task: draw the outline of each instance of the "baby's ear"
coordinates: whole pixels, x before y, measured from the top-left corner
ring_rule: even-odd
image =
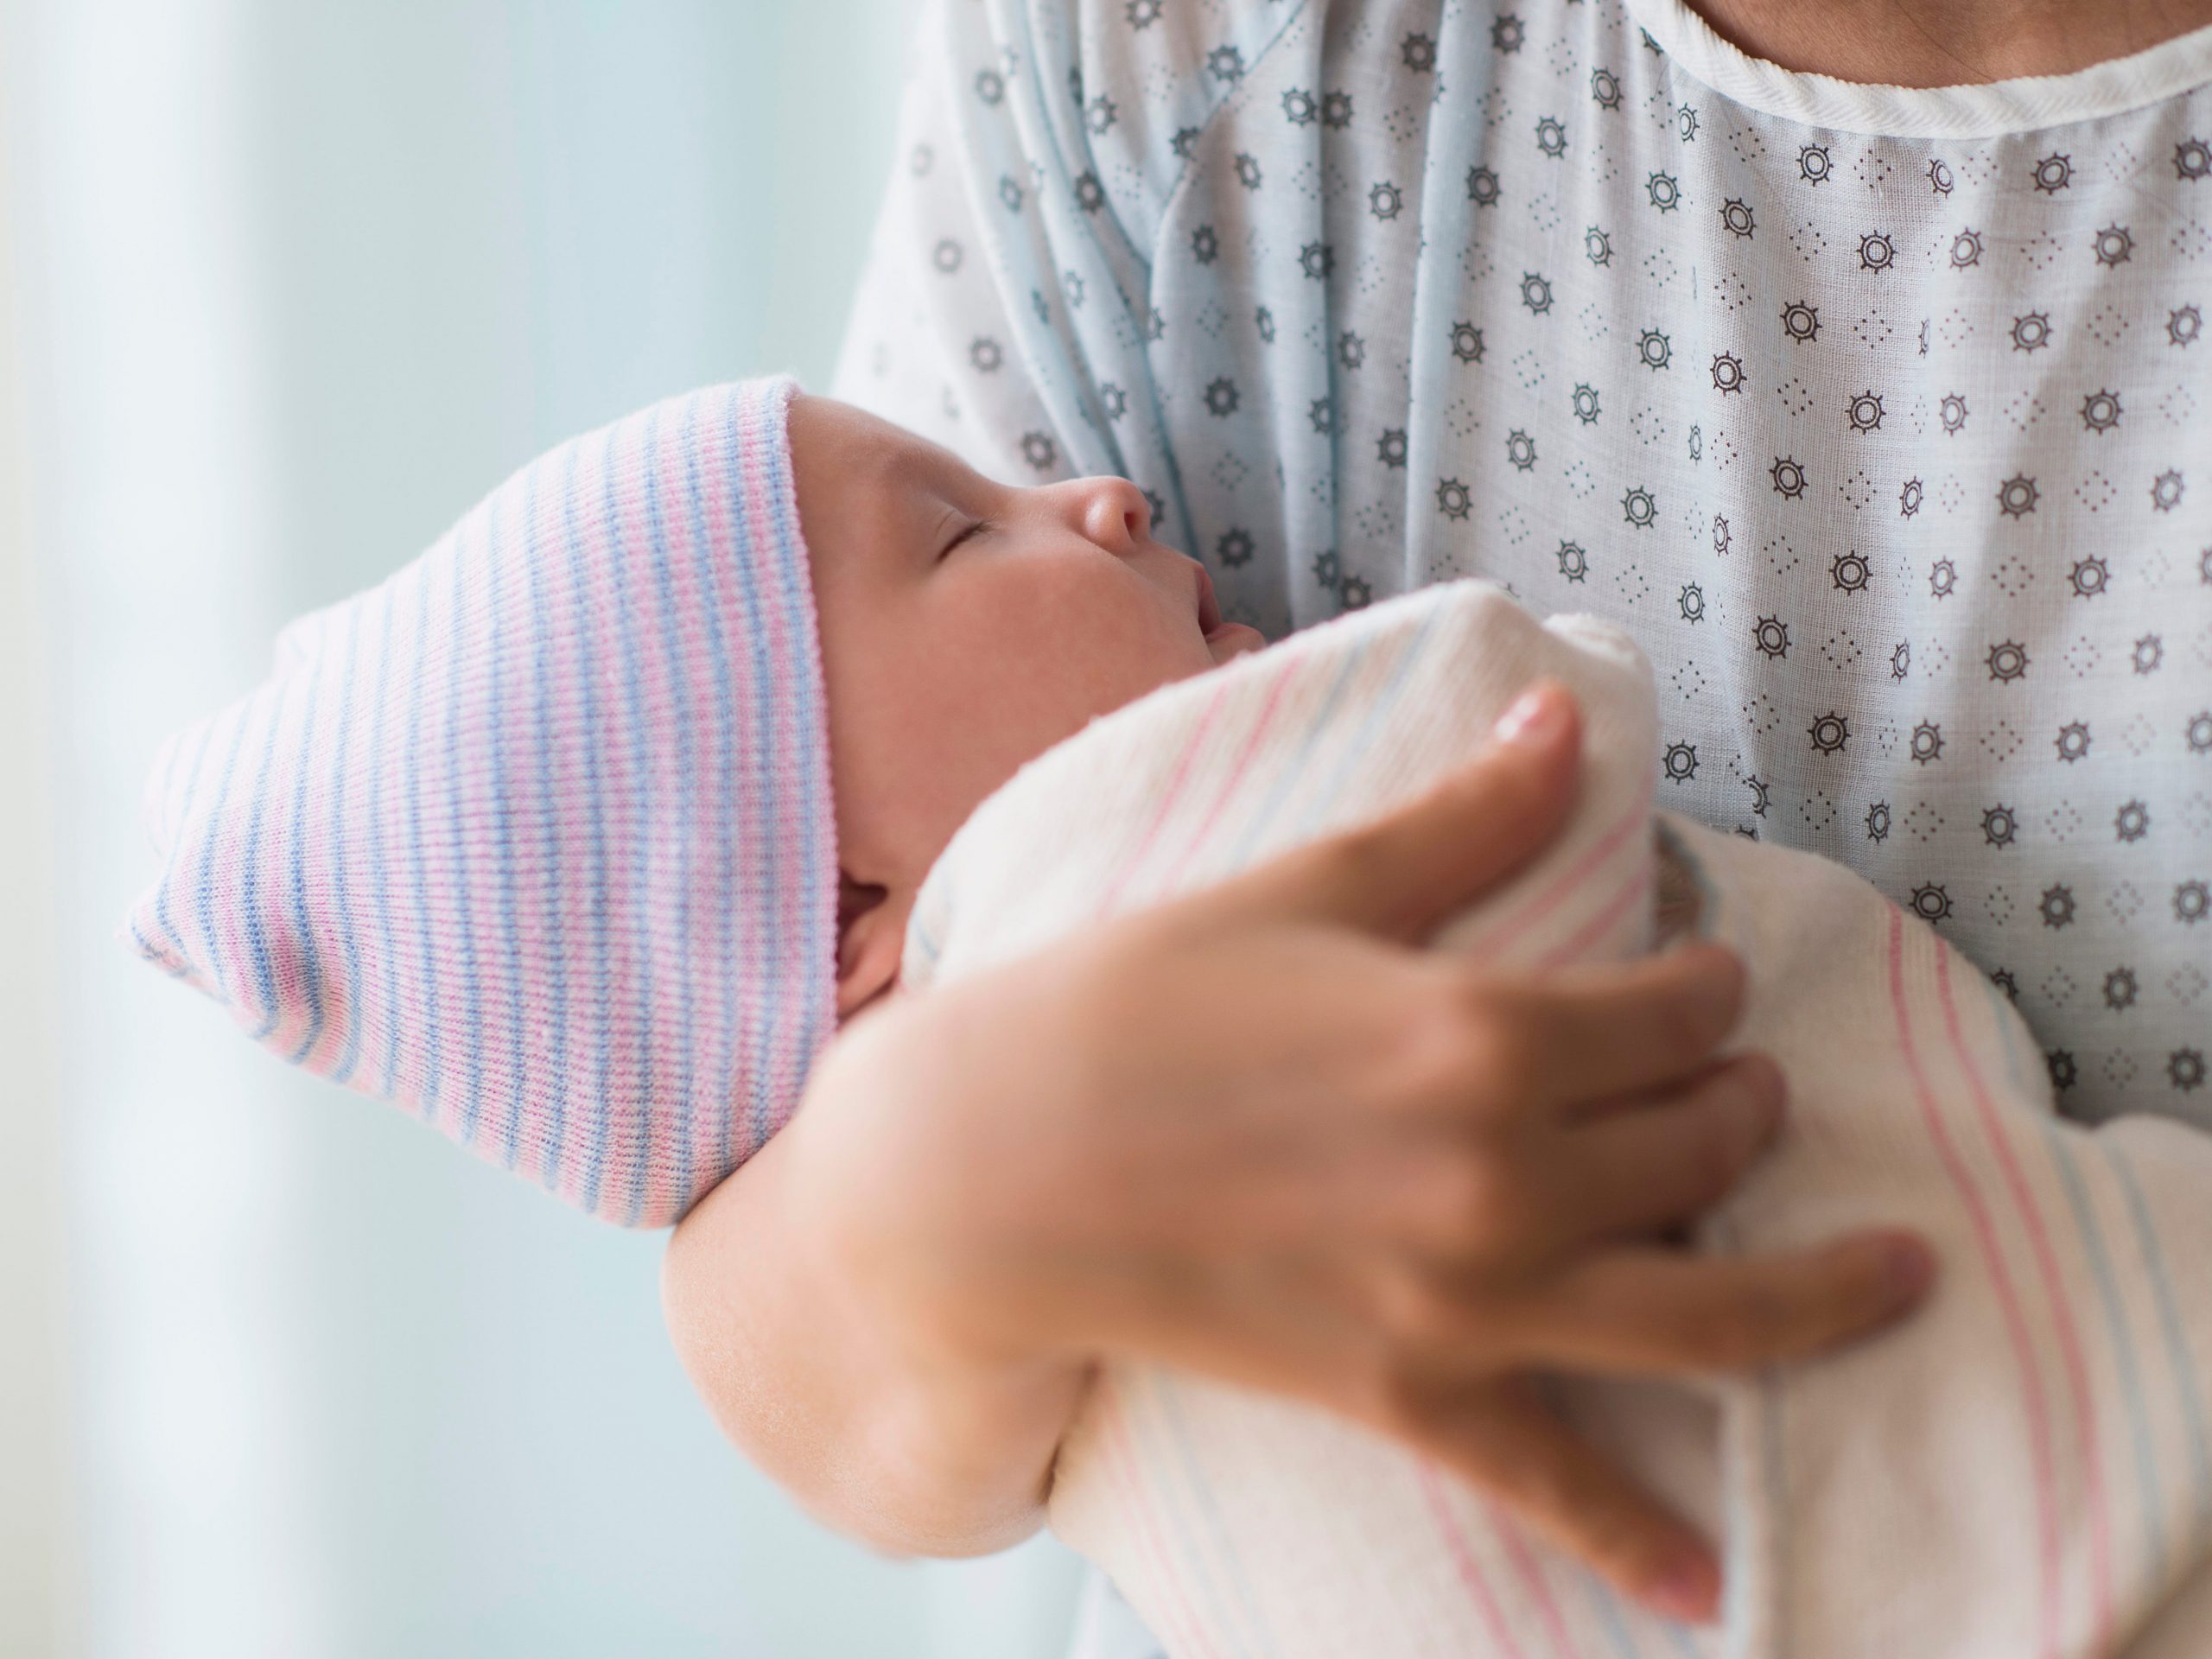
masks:
[[[912,906],[912,894],[892,895],[882,887],[855,883],[840,873],[837,1015],[841,1023],[895,987],[904,949],[906,926]]]

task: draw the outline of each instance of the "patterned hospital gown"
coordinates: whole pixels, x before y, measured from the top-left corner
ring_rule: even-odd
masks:
[[[944,0],[922,19],[898,163],[835,389],[1013,480],[1122,473],[1147,489],[1160,534],[1207,562],[1229,613],[1278,634],[1440,576],[1488,576],[1541,612],[1586,610],[1629,628],[1650,654],[1662,701],[1664,802],[1710,823],[1838,858],[1940,928],[2015,1000],[2039,1036],[2063,1105],[2084,1119],[2145,1109],[2212,1123],[2212,29],[2065,78],[1925,92],[1849,86],[1748,60],[1670,0]],[[1086,1650],[1137,1659],[1144,1641],[1099,1637]]]

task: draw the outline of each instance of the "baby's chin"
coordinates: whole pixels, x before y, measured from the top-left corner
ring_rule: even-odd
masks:
[[[1259,631],[1243,624],[1225,622],[1218,625],[1205,635],[1205,643],[1217,665],[1265,648],[1268,642]]]

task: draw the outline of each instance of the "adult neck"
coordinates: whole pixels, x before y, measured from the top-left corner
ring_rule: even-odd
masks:
[[[2063,74],[2142,50],[2212,22],[2212,0],[1688,0],[1717,33],[1748,54],[1797,72],[1820,73],[1851,81],[1919,87],[1987,82],[2022,76]]]

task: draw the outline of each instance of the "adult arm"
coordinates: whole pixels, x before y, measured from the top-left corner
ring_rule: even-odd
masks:
[[[663,1287],[668,1325],[686,1368],[725,1433],[753,1461],[823,1522],[885,1552],[947,1557],[986,1554],[1020,1541],[1039,1526],[1052,1453],[1078,1403],[1087,1367],[1067,1356],[971,1359],[949,1339],[930,1351],[910,1341],[911,1318],[890,1321],[842,1260],[841,1198],[818,1208],[819,1180],[805,1166],[841,1160],[836,1149],[812,1147],[845,1116],[835,1102],[843,1087],[873,1087],[864,1068],[820,1079],[796,1119],[697,1205],[676,1232],[664,1263]],[[935,1178],[926,1167],[912,1173],[925,1184]]]
[[[1884,1235],[1765,1261],[1700,1258],[1655,1240],[1724,1194],[1771,1135],[1782,1108],[1779,1073],[1758,1057],[1713,1063],[1741,998],[1741,969],[1710,946],[1636,963],[1509,980],[1418,947],[1425,933],[1544,844],[1567,809],[1579,740],[1571,705],[1554,692],[1536,717],[1437,793],[1380,824],[1296,852],[1223,887],[1120,922],[1009,969],[950,986],[863,1019],[825,1058],[793,1123],[684,1221],[664,1275],[670,1325],[692,1376],[729,1436],[822,1518],[884,1548],[946,1555],[1002,1548],[1040,1524],[1054,1449],[1100,1357],[1142,1357],[1308,1400],[1390,1433],[1465,1476],[1630,1592],[1679,1616],[1710,1613],[1718,1580],[1703,1541],[1548,1415],[1522,1379],[1533,1366],[1681,1376],[1799,1357],[1870,1330],[1910,1306],[1928,1277],[1924,1250]]]

